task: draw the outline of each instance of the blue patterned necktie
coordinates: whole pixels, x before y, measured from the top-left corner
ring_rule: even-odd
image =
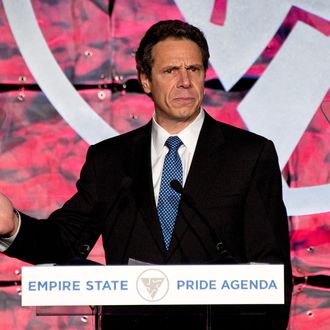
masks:
[[[181,159],[178,153],[178,149],[182,143],[179,137],[175,136],[172,136],[167,139],[165,144],[169,149],[164,161],[157,209],[162,231],[165,245],[167,250],[168,250],[170,243],[178,210],[181,195],[171,188],[170,183],[173,180],[178,180],[182,185],[183,172]]]

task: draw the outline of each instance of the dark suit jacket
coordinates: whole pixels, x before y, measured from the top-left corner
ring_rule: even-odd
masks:
[[[12,246],[7,250],[7,254],[32,263],[54,262],[63,263],[76,256],[85,253],[96,241],[101,232],[107,264],[127,264],[129,258],[155,264],[208,263],[220,258],[216,244],[221,240],[229,253],[242,263],[251,262],[284,263],[286,271],[286,307],[281,312],[283,317],[287,319],[291,288],[291,275],[287,216],[282,200],[281,177],[273,142],[257,135],[216,121],[206,114],[184,190],[188,200],[182,199],[169,252],[165,250],[155,204],[152,180],[150,154],[151,132],[151,121],[145,126],[131,132],[109,139],[90,147],[86,161],[77,184],[77,192],[61,209],[54,212],[47,221],[38,221],[22,214],[21,231]]]

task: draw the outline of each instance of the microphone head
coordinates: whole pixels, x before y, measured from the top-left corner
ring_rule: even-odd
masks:
[[[177,180],[172,180],[170,183],[171,188],[175,190],[177,193],[182,194],[183,192],[183,188],[181,183]]]
[[[121,189],[125,189],[129,188],[132,183],[133,180],[130,177],[126,176],[122,179],[120,186]]]

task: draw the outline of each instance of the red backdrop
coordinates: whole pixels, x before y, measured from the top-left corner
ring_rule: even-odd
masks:
[[[138,42],[147,27],[161,19],[184,19],[173,1],[145,1],[131,0],[109,1],[77,1],[73,0],[43,1],[34,0],[32,4],[39,24],[49,47],[65,74],[76,87],[79,93],[100,116],[120,133],[126,132],[147,122],[153,111],[151,101],[137,89],[134,53]],[[18,209],[37,217],[45,217],[74,193],[75,185],[88,145],[62,118],[40,90],[24,61],[13,37],[1,3],[0,4],[0,166],[0,189],[12,199]],[[214,118],[245,129],[244,123],[237,110],[237,106],[250,89],[254,82],[264,71],[297,21],[303,21],[326,34],[330,35],[330,23],[297,8],[293,8],[266,49],[232,91],[224,91],[211,66],[207,76],[207,85],[204,106]],[[283,171],[290,188],[330,183],[329,124],[321,110],[316,108],[315,115]],[[88,329],[92,327],[91,320],[82,320],[78,317],[35,317],[34,308],[20,308],[19,285],[15,285],[14,281],[19,281],[21,262],[0,255],[0,328],[6,329]],[[329,274],[330,258],[330,213],[290,217],[290,227],[293,269],[295,275]],[[295,287],[290,323],[290,329],[330,329],[330,289],[300,285]],[[217,1],[211,20],[216,24],[223,24],[227,1]],[[103,262],[103,253],[99,242],[91,254],[93,259]],[[330,100],[329,92],[324,101]],[[118,84],[118,92],[114,87],[114,83]],[[126,82],[127,89],[121,89]]]

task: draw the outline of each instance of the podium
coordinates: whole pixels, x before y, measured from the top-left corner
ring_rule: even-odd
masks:
[[[101,329],[101,318],[108,314],[122,314],[125,318],[125,311],[165,311],[178,312],[181,318],[183,310],[201,310],[205,315],[205,329],[212,329],[212,309],[222,306],[235,311],[235,306],[279,306],[284,304],[284,265],[254,264],[242,265],[158,265],[112,266],[36,266],[22,267],[22,306],[36,306],[38,315],[80,315],[95,315],[95,329]]]

